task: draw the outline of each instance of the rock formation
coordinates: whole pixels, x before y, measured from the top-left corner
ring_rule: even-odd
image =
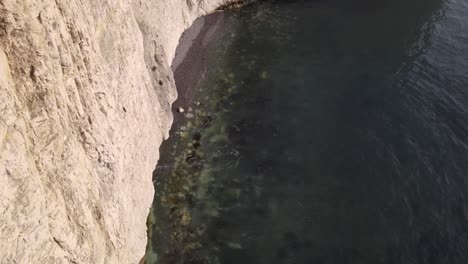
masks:
[[[170,65],[181,33],[198,17],[232,1],[224,0],[0,0],[0,263],[136,263],[144,255],[146,243],[146,220],[154,192],[151,175],[158,159],[158,147],[168,134],[172,120],[171,103],[176,99],[176,91]]]

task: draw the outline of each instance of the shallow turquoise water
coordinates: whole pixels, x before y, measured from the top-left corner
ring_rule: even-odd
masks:
[[[162,147],[162,159],[155,173],[156,194],[152,218],[151,250],[158,254],[159,263],[341,263],[345,264],[404,263],[466,263],[468,254],[468,2],[431,0],[357,1],[311,1],[263,3],[239,10],[226,12],[218,38],[208,53],[206,62],[208,70],[190,105],[189,113],[182,126],[174,127],[172,140]]]

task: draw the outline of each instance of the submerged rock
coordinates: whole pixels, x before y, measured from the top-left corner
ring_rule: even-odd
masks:
[[[189,212],[187,211],[189,210],[184,210],[182,213],[180,224],[183,226],[186,226],[190,224],[191,220],[191,216]]]
[[[229,248],[236,249],[242,249],[242,245],[240,243],[232,242],[228,242],[227,245]]]

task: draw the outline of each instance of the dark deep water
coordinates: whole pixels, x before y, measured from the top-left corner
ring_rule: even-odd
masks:
[[[156,195],[150,222],[152,227],[149,257],[158,256],[159,263],[179,263],[274,264],[278,263],[345,264],[435,264],[468,263],[468,0],[380,0],[323,0],[311,1],[266,3],[226,12],[219,35],[207,54],[207,72],[186,113],[183,126],[174,127],[172,140],[162,146],[162,158],[155,173]]]

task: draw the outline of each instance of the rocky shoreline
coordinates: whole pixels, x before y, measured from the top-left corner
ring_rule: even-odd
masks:
[[[148,246],[146,258],[146,262],[141,263],[155,263],[156,259],[160,259],[164,263],[179,263],[180,259],[172,255],[169,257],[164,255],[163,260],[160,257],[155,255],[156,247],[160,248],[157,237],[153,232],[156,222],[160,223],[166,221],[170,230],[167,235],[181,238],[174,241],[177,241],[192,234],[186,230],[186,225],[182,224],[191,217],[179,202],[180,197],[174,198],[174,194],[181,196],[183,193],[182,186],[169,179],[161,179],[159,176],[165,168],[160,168],[169,166],[175,162],[172,152],[174,146],[181,142],[186,142],[180,136],[181,127],[197,118],[196,113],[197,110],[190,107],[194,105],[194,98],[203,79],[206,71],[206,59],[207,51],[215,41],[218,36],[218,32],[224,16],[222,12],[217,12],[207,16],[198,18],[189,29],[184,32],[180,40],[172,66],[174,74],[178,95],[178,99],[173,103],[174,119],[169,138],[162,144],[160,149],[161,157],[152,179],[155,183],[155,188],[161,191],[155,195],[155,203],[149,217],[148,224]],[[169,219],[166,218],[166,209],[155,209],[161,196],[165,196],[164,200],[166,201],[163,206],[170,208],[176,208],[170,215]],[[179,249],[183,248],[182,243],[177,245],[172,245],[169,247]],[[188,180],[192,177],[182,177],[182,180]],[[169,189],[173,192],[170,193],[163,193]],[[180,253],[187,254],[183,249]],[[170,181],[165,183],[160,181]],[[180,225],[178,219],[181,218]]]
[[[24,1],[7,0],[0,3],[0,72],[0,263],[137,263],[144,253],[146,241],[146,220],[154,192],[150,176],[159,158],[158,147],[168,135],[173,120],[171,106],[177,96],[173,75],[170,65],[182,32],[197,18],[231,2],[227,0],[154,1],[147,0],[107,2],[64,0]]]
[[[177,99],[173,104],[173,111],[178,113],[180,108],[187,109],[189,104],[192,103],[194,94],[203,78],[206,71],[206,64],[204,63],[206,59],[206,51],[216,38],[216,33],[223,19],[223,12],[217,12],[206,16],[198,18],[190,28],[184,32],[181,38],[171,67],[174,73],[174,77],[178,95]],[[184,118],[184,113],[174,115],[173,131],[182,123],[178,120]]]

